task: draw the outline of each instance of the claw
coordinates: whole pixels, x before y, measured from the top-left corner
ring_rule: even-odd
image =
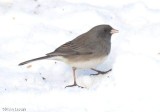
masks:
[[[85,87],[81,86],[80,86],[76,83],[74,83],[74,84],[66,86],[65,88],[70,87],[79,86],[77,87],[83,88]]]
[[[102,75],[107,73],[113,70],[111,69],[110,69],[107,71],[100,71],[92,68],[92,70],[96,71],[98,73],[94,74],[89,74],[92,75],[98,75],[102,74]]]

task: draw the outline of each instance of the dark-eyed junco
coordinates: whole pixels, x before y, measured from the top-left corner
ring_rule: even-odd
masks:
[[[83,87],[78,85],[76,81],[76,79],[75,72],[77,68],[89,68],[99,73],[104,74],[102,73],[106,73],[109,71],[104,72],[94,69],[98,64],[102,63],[109,54],[110,53],[111,45],[111,35],[115,33],[118,33],[118,30],[114,29],[109,25],[99,25],[94,27],[87,32],[82,34],[76,38],[64,44],[59,47],[54,51],[45,55],[45,56],[33,59],[21,63],[18,65],[23,65],[31,62],[46,59],[51,59],[61,61],[66,63],[72,67],[73,71],[73,73],[74,83],[71,85],[66,86],[66,87],[70,87],[74,86]]]

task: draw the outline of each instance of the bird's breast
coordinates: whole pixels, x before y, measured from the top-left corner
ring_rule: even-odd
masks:
[[[68,61],[68,64],[73,67],[85,69],[83,68],[93,68],[102,63],[106,58],[107,57],[98,57],[100,58],[89,59],[84,61],[82,60],[72,61]]]
[[[82,68],[82,69],[87,68],[85,69],[89,68],[93,68],[102,63],[103,61],[104,63],[104,61],[107,57],[106,55],[104,56],[105,55],[101,56],[95,56],[97,57],[89,56],[90,57],[83,55],[85,56],[73,56],[69,57],[57,56],[50,58],[51,59],[64,62],[65,63],[71,66],[71,67]]]

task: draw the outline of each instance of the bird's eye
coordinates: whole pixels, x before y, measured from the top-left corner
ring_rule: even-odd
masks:
[[[104,29],[104,32],[107,32],[107,29]]]

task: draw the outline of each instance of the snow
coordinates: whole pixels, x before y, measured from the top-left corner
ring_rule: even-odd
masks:
[[[23,109],[25,108],[27,112],[160,112],[160,85],[160,36],[159,38],[160,32],[160,6],[158,0],[122,0],[118,1],[114,0],[100,0],[96,1],[86,0],[0,0],[0,66],[0,112],[5,111],[4,108],[9,108],[6,111],[10,111],[15,108]],[[78,84],[86,87],[85,90],[77,87],[69,88],[63,88],[67,85],[73,83],[72,72],[71,67],[62,62],[47,60],[40,61],[19,67],[18,64],[23,61],[45,55],[45,54],[53,51],[59,46],[68,41],[73,39],[80,34],[99,24],[109,24],[120,31],[112,36],[112,47],[111,54],[105,62],[97,67],[100,70],[107,70],[111,68],[113,69],[111,72],[105,75],[93,76],[88,75],[95,72],[88,70],[76,70]]]

